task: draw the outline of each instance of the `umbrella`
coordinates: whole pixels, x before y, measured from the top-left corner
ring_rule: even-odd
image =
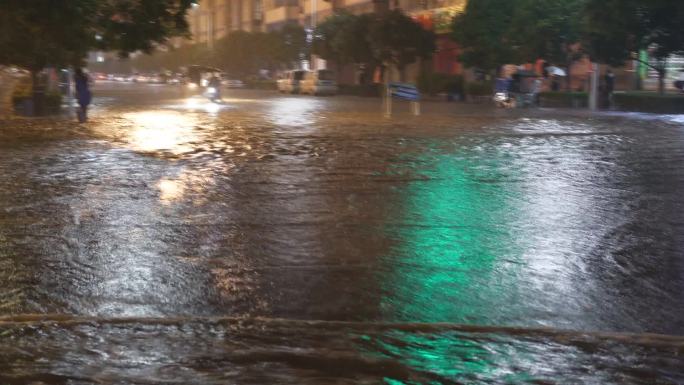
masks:
[[[558,67],[552,66],[548,67],[547,66],[546,71],[552,76],[559,76],[563,77],[567,76],[565,70],[562,69]]]

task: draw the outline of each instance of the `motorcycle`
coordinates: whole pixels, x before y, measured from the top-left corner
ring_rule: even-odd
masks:
[[[515,105],[515,101],[510,95],[508,91],[500,91],[495,93],[493,100],[494,100],[496,106],[500,108],[513,108]]]
[[[218,88],[213,86],[208,86],[205,95],[211,102],[218,103],[222,101]]]

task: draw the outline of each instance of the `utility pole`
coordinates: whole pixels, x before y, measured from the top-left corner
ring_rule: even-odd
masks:
[[[590,80],[590,91],[589,106],[590,110],[594,111],[598,110],[598,88],[600,67],[596,63],[592,63],[591,66],[592,70]]]
[[[312,33],[312,42],[315,38],[315,31],[317,23],[317,15],[316,17],[317,9],[317,0],[310,0],[311,18],[310,22],[310,26]],[[312,53],[310,59],[311,62],[309,66],[311,70],[317,70],[317,63],[318,59],[317,55]]]

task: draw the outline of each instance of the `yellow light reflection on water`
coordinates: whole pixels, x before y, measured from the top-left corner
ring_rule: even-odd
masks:
[[[175,201],[181,198],[184,194],[185,190],[185,184],[178,180],[163,179],[158,182],[157,186],[160,192],[160,199],[163,203],[167,204],[171,202]]]
[[[159,200],[164,205],[170,205],[176,203],[183,202],[195,204],[201,204],[207,200],[206,191],[212,189],[215,185],[215,180],[214,176],[216,173],[227,174],[232,167],[219,160],[215,160],[205,163],[201,169],[194,169],[186,168],[176,174],[167,176],[162,178],[157,182],[156,186],[159,192]]]
[[[314,114],[320,110],[322,105],[321,101],[309,98],[283,98],[273,102],[269,112],[270,120],[279,125],[298,126],[305,126],[315,122]]]
[[[167,151],[177,154],[192,150],[191,143],[197,139],[197,134],[194,129],[196,122],[191,116],[172,111],[145,111],[125,114],[123,117],[129,120],[134,124],[133,130],[130,132],[129,139],[135,150],[146,152]]]

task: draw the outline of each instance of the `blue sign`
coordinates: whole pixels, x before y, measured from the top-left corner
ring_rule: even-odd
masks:
[[[390,83],[389,85],[391,96],[412,101],[418,101],[420,98],[420,96],[416,86],[412,84],[398,83]]]

